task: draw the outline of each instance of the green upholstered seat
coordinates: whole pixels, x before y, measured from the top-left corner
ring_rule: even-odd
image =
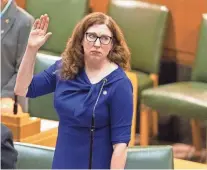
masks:
[[[145,148],[137,147],[133,148],[129,148],[127,154],[127,158],[126,169],[173,169],[173,158],[172,147],[170,146],[152,146]],[[18,157],[17,168],[20,169],[51,169],[52,161],[54,153],[54,148],[36,145],[16,142],[14,145],[18,152]]]
[[[207,14],[202,16],[202,22],[200,28],[200,32],[197,49],[196,56],[195,64],[193,68],[192,80],[188,82],[172,83],[174,84],[163,85],[156,88],[150,89],[143,91],[142,96],[142,103],[158,111],[162,114],[166,114],[168,113],[175,114],[183,116],[190,118],[202,119],[203,120],[207,119]]]
[[[195,118],[206,119],[207,117],[207,83],[197,82],[178,82],[180,83],[175,83],[166,85],[158,86],[157,88],[153,89],[149,89],[143,92],[142,98],[142,102],[148,106],[157,110],[160,114],[164,114],[169,113],[176,115],[181,115],[190,118]]]
[[[52,94],[48,94],[40,97],[29,99],[29,103],[28,101],[29,107],[29,112],[31,116],[43,118],[51,120],[58,120],[58,117],[54,108],[53,101],[53,92]],[[36,57],[36,60],[34,74],[36,74],[43,71],[45,69],[46,69],[56,62],[54,61],[60,60],[60,57],[56,57],[48,55],[42,53],[38,53]]]
[[[89,0],[26,0],[26,10],[32,15],[36,18],[39,18],[43,14],[48,14],[50,18],[50,22],[48,30],[50,32],[52,32],[52,35],[38,53],[35,68],[35,74],[46,69],[57,60],[60,59],[61,54],[64,50],[68,39],[71,35],[75,26],[88,12],[88,6]],[[49,94],[38,98],[33,99],[29,99],[29,105],[28,107],[32,117],[33,116],[50,119],[54,120],[58,120],[53,104],[53,94]]]
[[[39,50],[39,52],[37,53],[44,54],[50,56],[60,57],[61,55],[58,53],[57,53],[50,51],[43,50]]]
[[[138,94],[142,94],[140,93],[145,89],[149,88],[153,86],[153,82],[151,78],[150,79],[149,75],[143,72],[139,71],[133,71],[135,70],[131,71],[137,74],[137,75],[139,86],[138,90]]]
[[[195,63],[193,69],[192,77],[192,81],[196,81],[203,82],[207,83],[207,13],[202,15],[202,22],[200,28],[200,32],[199,39],[197,47],[196,58]]]
[[[17,169],[51,169],[52,165],[53,158],[54,154],[54,148],[42,146],[38,145],[30,144],[16,142],[15,141],[14,146],[18,153],[17,164]]]
[[[127,152],[127,158],[126,165],[126,169],[173,169],[174,165],[173,164],[173,156],[172,147],[170,146],[152,146],[144,147],[136,146],[138,147],[129,148]]]
[[[139,1],[137,0],[111,0],[109,4],[108,14],[115,20],[122,30],[126,39],[126,40],[131,52],[131,67],[133,72],[137,72],[138,80],[138,113],[139,111],[139,102],[140,104],[141,91],[148,88],[153,87],[153,82],[150,78],[150,74],[154,74],[159,75],[160,60],[162,53],[168,15],[168,9],[164,6],[157,5]],[[139,121],[139,116],[137,120]],[[139,123],[136,124],[139,125]]]
[[[159,73],[159,69],[160,59],[163,48],[163,42],[167,23],[168,10],[165,6],[161,6],[139,1],[135,0],[111,0],[110,3],[108,13],[118,24],[121,28],[123,32],[132,55],[131,61],[131,65],[133,70],[138,70],[149,74],[152,73]]]
[[[40,17],[43,14],[48,14],[50,18],[50,22],[49,26],[48,31],[53,33],[52,35],[47,42],[42,48],[42,50],[50,51],[55,53],[60,54],[62,53],[66,45],[66,43],[69,37],[70,37],[75,26],[87,13],[88,7],[88,0],[27,0],[26,3],[26,10],[32,15],[36,18]]]

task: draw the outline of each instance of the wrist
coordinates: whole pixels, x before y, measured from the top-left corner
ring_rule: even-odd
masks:
[[[39,48],[27,45],[26,50],[26,52],[31,52],[29,53],[33,52],[31,53],[37,53],[39,49]]]

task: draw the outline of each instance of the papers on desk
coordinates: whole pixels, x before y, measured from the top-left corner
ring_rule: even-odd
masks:
[[[41,130],[40,128],[41,132],[46,131],[51,129],[56,128],[58,127],[59,123],[58,121],[49,120],[45,119],[41,119]],[[35,119],[35,117],[34,117],[31,119]]]

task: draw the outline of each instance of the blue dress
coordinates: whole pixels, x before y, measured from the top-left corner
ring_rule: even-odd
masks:
[[[52,168],[55,169],[87,169],[89,164],[90,142],[90,131],[93,109],[99,93],[101,91],[100,99],[99,97],[95,110],[95,128],[93,148],[93,158],[92,169],[110,169],[111,158],[113,151],[113,145],[119,143],[128,143],[130,141],[131,127],[133,108],[133,99],[132,86],[130,81],[121,67],[119,67],[107,76],[104,78],[108,81],[103,85],[104,81],[101,81],[95,84],[91,84],[83,68],[73,80],[62,80],[59,75],[59,68],[61,64],[61,59],[47,69],[40,73],[34,76],[28,90],[27,97],[33,98],[50,93],[54,92],[54,106],[57,112],[59,119],[58,135]],[[102,84],[104,88],[101,90]]]

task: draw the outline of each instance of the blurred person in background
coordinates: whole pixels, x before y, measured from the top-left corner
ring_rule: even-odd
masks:
[[[18,154],[15,148],[14,147],[13,140],[13,136],[11,131],[8,127],[1,123],[1,169],[15,169],[16,167],[17,158]]]
[[[31,28],[34,20],[33,17],[24,10],[18,7],[15,1],[16,0],[1,0],[1,102],[3,103],[7,103],[8,99],[4,100],[5,98],[9,98],[14,99],[14,88],[17,74],[19,66],[21,62],[23,54],[24,54],[28,39]],[[26,99],[24,98],[20,98],[20,102],[24,109],[26,109]]]

